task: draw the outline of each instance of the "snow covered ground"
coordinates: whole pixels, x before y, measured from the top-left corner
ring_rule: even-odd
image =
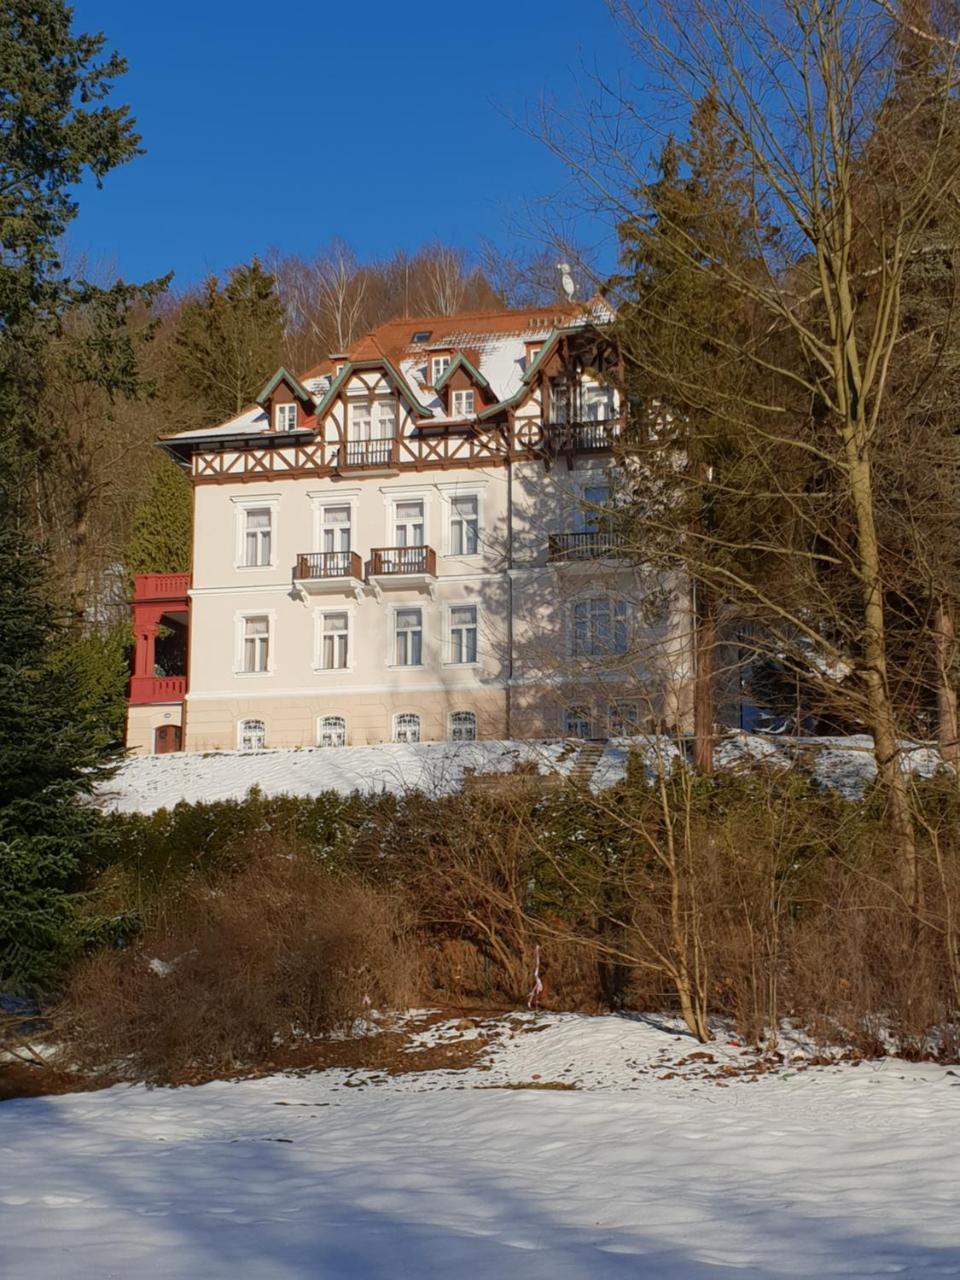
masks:
[[[580,750],[571,742],[486,741],[471,743],[386,744],[366,747],[278,749],[250,753],[226,752],[130,757],[100,793],[105,807],[125,812],[150,812],[182,802],[240,799],[255,785],[268,794],[315,795],[328,790],[341,793],[419,790],[433,795],[450,794],[462,786],[464,768],[485,772],[508,772],[519,764],[534,764],[541,773],[570,774]],[[720,742],[716,755],[718,768],[750,768],[759,761],[787,768],[798,758],[822,785],[835,787],[849,797],[856,797],[876,774],[870,737],[802,739],[731,733]],[[592,772],[592,787],[599,790],[622,779],[630,749],[640,752],[650,770],[677,755],[677,745],[671,738],[642,738],[610,740]],[[905,751],[904,766],[927,777],[940,765],[935,749],[920,745]]]
[[[887,1061],[800,1069],[789,1046],[775,1069],[734,1073],[754,1058],[732,1044],[702,1047],[655,1021],[616,1016],[518,1015],[493,1026],[432,1028],[418,1038],[422,1044],[495,1034],[484,1061],[469,1069],[392,1076],[341,1070],[170,1090],[119,1087],[99,1093],[17,1101],[0,1105],[0,1274],[7,1280],[388,1280],[430,1280],[466,1276],[480,1280],[704,1280],[708,1277],[929,1277],[959,1274],[960,1076],[938,1066]]]

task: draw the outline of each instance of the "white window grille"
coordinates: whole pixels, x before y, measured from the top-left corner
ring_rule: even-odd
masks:
[[[615,411],[614,400],[614,389],[611,385],[589,382],[585,382],[582,386],[581,392],[582,410],[582,419],[586,422],[606,422],[612,419]]]
[[[386,400],[378,400],[375,405],[375,418],[377,429],[376,438],[382,440],[392,440],[396,433],[397,415],[397,405],[394,398]]]
[[[473,389],[463,389],[452,392],[452,417],[457,418],[471,416],[475,411],[475,393]]]
[[[410,713],[399,713],[393,716],[393,740],[397,743],[418,743],[420,739],[420,716]]]
[[[451,553],[455,555],[471,555],[476,554],[478,547],[478,500],[476,496],[452,497],[451,504],[450,543]]]
[[[275,405],[275,429],[279,432],[295,430],[297,426],[297,406],[295,402]]]
[[[272,513],[270,508],[252,508],[244,511],[244,567],[262,567],[271,565],[272,545]]]
[[[242,751],[258,751],[265,749],[265,726],[262,720],[243,720],[238,723],[238,749]]]
[[[464,664],[477,662],[477,640],[477,605],[451,606],[449,614],[450,662]]]
[[[349,505],[342,506],[330,506],[322,508],[321,517],[321,526],[320,551],[327,553],[346,552],[350,550],[351,534],[351,509]]]
[[[349,618],[346,611],[323,613],[321,623],[320,667],[327,670],[345,669],[348,665]]]
[[[448,721],[448,736],[450,741],[474,741],[477,737],[477,723],[475,713],[470,711],[457,711],[449,714]]]
[[[355,441],[366,441],[372,439],[372,404],[368,401],[350,403],[349,437]]]
[[[422,500],[416,501],[400,501],[395,504],[394,543],[395,547],[420,546],[424,545],[424,504]]]
[[[268,671],[269,659],[269,618],[265,616],[244,617],[243,624],[242,647],[242,670],[248,673]]]
[[[628,650],[628,627],[626,603],[603,596],[577,602],[574,607],[573,620],[572,648],[574,656],[586,656],[593,657],[607,655],[623,656]]]
[[[340,716],[324,716],[319,719],[318,726],[318,745],[322,747],[342,747],[346,745],[346,720]]]
[[[453,358],[449,355],[440,355],[431,357],[431,384],[435,387],[451,364]]]
[[[422,666],[422,610],[418,608],[402,608],[396,610],[394,617],[395,625],[395,665],[401,667]]]
[[[591,739],[595,737],[593,720],[589,709],[582,706],[568,708],[565,714],[565,732],[566,736],[583,739]]]

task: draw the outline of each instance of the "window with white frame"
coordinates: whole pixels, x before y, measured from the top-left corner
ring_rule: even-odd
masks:
[[[317,729],[317,742],[320,747],[342,747],[346,745],[346,722],[344,717],[338,716],[324,716],[319,718]]]
[[[396,502],[394,509],[394,547],[420,546],[424,545],[425,524],[423,500],[405,500]]]
[[[320,513],[320,526],[319,549],[327,558],[325,569],[327,574],[349,572],[348,558],[351,547],[351,507],[348,505],[322,506]]]
[[[269,656],[270,622],[268,616],[245,616],[242,620],[241,653],[241,670],[246,673],[257,673],[266,672],[269,668]]]
[[[475,411],[475,393],[473,389],[462,389],[452,391],[452,417],[457,418],[471,416]]]
[[[272,561],[272,511],[271,507],[255,508],[244,508],[242,513],[243,525],[243,567],[268,567]]]
[[[263,720],[251,720],[238,721],[238,749],[242,751],[258,751],[265,749],[265,726]]]
[[[565,424],[569,422],[571,414],[570,409],[571,397],[569,384],[566,378],[558,377],[550,380],[550,421],[557,424]]]
[[[582,419],[586,422],[606,422],[613,418],[615,410],[614,399],[614,390],[611,385],[592,382],[584,382],[581,389]]]
[[[472,605],[450,606],[449,615],[449,661],[456,664],[471,664],[477,662],[477,605]]]
[[[348,664],[349,616],[347,611],[338,611],[321,612],[320,622],[319,667],[325,670],[339,670],[346,669]]]
[[[372,403],[368,401],[359,401],[349,404],[349,438],[356,441],[365,441],[372,439],[373,425],[373,410]]]
[[[479,514],[479,502],[476,495],[452,497],[450,501],[450,550],[452,555],[472,555],[478,552]]]
[[[418,743],[420,739],[420,717],[412,713],[398,713],[393,716],[393,741],[397,743]]]
[[[279,432],[291,431],[297,428],[297,406],[295,402],[275,405],[274,416],[275,430]]]
[[[448,719],[448,737],[450,741],[474,741],[477,737],[477,722],[475,713],[470,711],[457,711],[449,714]]]
[[[583,739],[591,739],[595,737],[593,718],[589,708],[579,705],[567,709],[564,718],[564,728],[566,736]]]
[[[610,501],[610,488],[608,483],[594,483],[583,486],[583,502],[579,509],[579,531],[583,532],[596,533],[602,529],[605,519],[604,509]]]
[[[414,667],[422,665],[423,647],[423,633],[422,610],[417,608],[398,608],[394,614],[394,664],[399,667]]]
[[[593,657],[626,654],[628,646],[628,619],[626,602],[606,596],[600,596],[576,602],[573,610],[572,655]]]
[[[431,384],[435,387],[451,364],[453,358],[448,354],[436,355],[431,358]]]
[[[640,708],[636,702],[617,702],[609,704],[607,716],[609,737],[622,737],[633,736],[641,732],[642,722]]]

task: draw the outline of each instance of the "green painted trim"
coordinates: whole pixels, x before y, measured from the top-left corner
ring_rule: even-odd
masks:
[[[313,397],[303,386],[298,379],[281,366],[256,398],[256,403],[262,405],[270,396],[280,382],[285,381],[294,392],[297,397],[306,402],[312,402]]]
[[[553,350],[563,332],[572,332],[579,331],[579,327],[568,330],[554,330],[547,336],[539,353],[530,366],[524,373],[518,390],[510,397],[480,412],[477,417],[482,420],[486,419],[513,407],[525,397],[529,390],[528,384],[539,370],[543,362]]]
[[[460,351],[454,358],[434,387],[435,392],[441,390],[449,378],[457,368],[464,368],[471,378],[479,388],[490,391],[490,385],[487,380],[464,354]]]
[[[346,380],[355,372],[367,369],[380,368],[385,370],[389,380],[408,407],[415,416],[428,418],[433,416],[432,411],[419,403],[410,391],[406,381],[388,358],[383,358],[358,361],[348,361],[334,379],[325,395],[316,407],[316,416],[318,420],[327,412]]]

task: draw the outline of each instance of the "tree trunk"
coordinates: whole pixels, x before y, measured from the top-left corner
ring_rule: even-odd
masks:
[[[694,612],[694,641],[695,663],[693,699],[694,738],[693,747],[693,761],[696,771],[706,774],[713,773],[714,724],[715,718],[714,692],[716,633],[716,601],[713,593],[699,582],[695,589]]]
[[[952,606],[946,596],[941,595],[936,601],[934,621],[934,639],[937,679],[937,734],[939,751],[944,762],[956,765],[960,758],[958,722],[958,705],[957,694],[952,677],[956,651],[956,634]]]

